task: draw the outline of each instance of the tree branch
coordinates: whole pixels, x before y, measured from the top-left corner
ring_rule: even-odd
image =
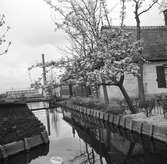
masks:
[[[148,8],[144,10],[139,13],[138,12],[138,16],[139,16],[144,13],[150,10],[158,1],[159,0],[157,0],[153,2]]]

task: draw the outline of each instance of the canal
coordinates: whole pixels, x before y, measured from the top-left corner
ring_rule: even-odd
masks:
[[[73,112],[67,109],[55,108],[46,110],[41,108],[40,104],[29,104],[29,108],[40,108],[42,109],[33,111],[36,117],[45,125],[49,135],[50,140],[50,144],[40,146],[26,153],[26,152],[16,155],[3,162],[5,164],[20,164],[24,163],[37,164],[57,164],[55,159],[60,156],[63,160],[63,164],[133,164],[166,164],[167,160],[167,145],[161,142],[153,140],[149,138],[132,133],[129,132],[109,124],[105,122],[81,115],[75,112]],[[45,108],[47,105],[45,103]]]

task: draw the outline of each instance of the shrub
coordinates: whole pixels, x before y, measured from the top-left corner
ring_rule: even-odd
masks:
[[[109,112],[117,114],[122,113],[125,111],[120,107],[121,106],[117,104],[119,103],[112,103],[108,105],[106,104],[100,99],[89,97],[89,98],[78,97],[74,97],[70,99],[69,102],[70,103],[77,105],[82,106],[89,108],[92,108],[98,110]]]

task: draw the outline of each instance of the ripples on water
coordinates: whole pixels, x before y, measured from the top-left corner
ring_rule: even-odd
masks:
[[[4,164],[20,164],[24,163],[39,164],[49,164],[56,163],[57,156],[63,158],[63,164],[162,164],[162,163],[166,164],[167,160],[166,153],[167,155],[167,148],[166,144],[156,141],[151,141],[150,139],[134,134],[130,133],[127,131],[112,126],[101,121],[96,120],[92,118],[85,117],[73,112],[73,113],[67,110],[63,110],[64,115],[64,119],[60,108],[55,109],[45,110],[32,111],[41,121],[47,128],[47,129],[50,134],[50,145],[40,146],[32,150],[28,153],[21,153],[8,159]],[[41,108],[41,104],[31,104],[28,106],[32,108],[36,107]]]

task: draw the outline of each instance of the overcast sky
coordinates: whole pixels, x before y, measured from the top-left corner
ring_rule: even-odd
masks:
[[[68,43],[63,33],[59,31],[54,33],[54,24],[52,20],[51,21],[51,16],[53,13],[43,0],[0,0],[0,11],[6,15],[6,20],[11,29],[8,34],[8,39],[12,41],[12,44],[9,51],[6,55],[0,57],[0,92],[13,88],[19,89],[20,88],[27,88],[30,84],[30,80],[28,74],[27,68],[33,64],[41,60],[41,54],[44,53],[46,54],[46,60],[57,59],[64,54],[58,49],[63,47]],[[151,11],[146,14],[142,16],[142,25],[164,25],[163,15],[159,12],[158,7],[154,7]],[[115,0],[109,0],[113,3],[109,6],[115,6],[113,10],[113,16],[112,21],[114,25],[119,25],[119,6]],[[126,25],[135,25],[133,10],[130,4],[127,6]],[[34,80],[36,75],[35,70],[32,73],[32,79]]]

